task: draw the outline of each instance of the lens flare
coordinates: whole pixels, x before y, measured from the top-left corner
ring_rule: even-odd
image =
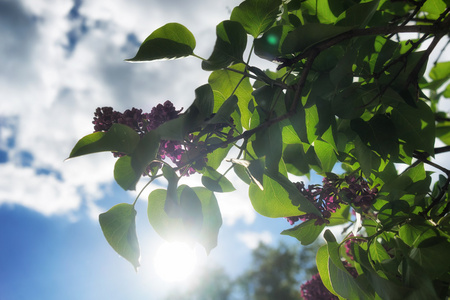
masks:
[[[189,278],[192,273],[194,272],[197,265],[197,258],[194,249],[187,245],[188,244],[178,242],[170,243],[164,242],[157,251],[154,260],[156,272],[161,279],[168,282],[177,282],[184,281]]]

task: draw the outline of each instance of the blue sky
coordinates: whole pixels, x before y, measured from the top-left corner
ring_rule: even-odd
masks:
[[[179,22],[191,30],[197,40],[196,54],[208,58],[214,44],[216,24],[228,18],[232,8],[241,2],[233,0],[208,1],[146,0],[87,1],[81,0],[0,0],[0,58],[2,63],[0,77],[0,299],[10,300],[35,299],[162,299],[167,290],[180,287],[163,282],[153,271],[153,257],[162,241],[150,226],[146,217],[145,195],[138,202],[137,230],[141,246],[141,268],[136,275],[131,265],[113,251],[103,237],[98,221],[98,214],[121,202],[132,203],[137,192],[124,192],[113,182],[114,157],[106,153],[64,161],[79,138],[92,132],[92,117],[96,107],[111,106],[120,111],[133,107],[148,111],[157,104],[169,99],[179,108],[188,106],[194,98],[194,89],[207,82],[209,73],[200,70],[200,61],[194,58],[148,64],[130,64],[122,61],[135,55],[140,43],[154,30],[168,22]],[[246,184],[236,181],[237,192],[217,196],[222,211],[224,224],[220,233],[218,246],[207,258],[200,250],[201,264],[221,264],[231,276],[236,276],[249,264],[250,250],[260,241],[275,244],[280,240],[294,243],[293,238],[278,235],[290,225],[283,219],[268,219],[255,214],[248,199]],[[199,185],[199,177],[191,176],[190,183]]]

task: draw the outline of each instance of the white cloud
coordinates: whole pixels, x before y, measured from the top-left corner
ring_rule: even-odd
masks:
[[[228,193],[216,193],[224,224],[228,226],[232,226],[239,220],[243,220],[247,224],[251,224],[255,221],[256,213],[250,201],[248,194],[248,184],[243,183],[234,173],[227,177],[233,184],[236,189],[235,191]]]
[[[255,232],[245,231],[247,232],[238,233],[237,238],[241,241],[250,249],[254,249],[257,248],[260,243],[270,244],[273,240],[273,236],[272,235],[269,231]]]
[[[215,25],[229,17],[230,9],[241,2],[239,1],[156,1],[122,0],[114,1],[82,1],[70,18],[75,1],[20,0],[0,2],[0,56],[7,58],[0,71],[0,149],[7,152],[9,158],[20,157],[21,153],[29,153],[29,162],[25,166],[20,160],[12,159],[0,165],[0,204],[19,204],[47,215],[76,213],[84,202],[89,214],[96,218],[99,211],[95,201],[104,197],[106,187],[112,182],[114,159],[106,153],[78,158],[64,162],[77,140],[93,131],[91,122],[95,108],[99,106],[112,106],[119,111],[135,106],[149,111],[155,104],[171,99],[177,107],[187,108],[194,98],[194,88],[207,82],[209,73],[200,70],[200,60],[192,58],[166,62],[156,62],[148,64],[130,64],[123,61],[135,54],[138,45],[129,38],[135,36],[139,42],[145,39],[152,31],[168,22],[180,22],[193,32],[197,40],[196,54],[208,58],[215,41]],[[249,201],[246,187],[238,192],[218,196],[226,224],[233,224],[240,217],[250,224],[255,217]],[[14,119],[14,130],[1,124]],[[6,144],[10,139],[13,131],[13,145]]]

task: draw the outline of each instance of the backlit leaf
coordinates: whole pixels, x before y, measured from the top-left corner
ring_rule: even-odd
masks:
[[[157,131],[150,131],[141,138],[134,152],[129,155],[121,157],[116,162],[114,170],[114,177],[117,183],[125,190],[134,190],[138,181],[145,171],[148,166],[156,157],[159,147],[160,137]]]
[[[231,182],[224,176],[211,167],[206,167],[206,169],[202,177],[202,182],[205,187],[212,191],[219,192],[230,192],[235,190],[235,189]]]
[[[217,39],[212,53],[208,60],[202,62],[202,68],[205,70],[218,70],[229,66],[235,64],[243,62],[243,54],[247,44],[247,36],[244,29],[240,23],[233,21],[222,21],[216,28]]]
[[[79,140],[70,153],[69,158],[71,158],[83,155],[104,151],[121,152],[129,154],[133,152],[139,141],[139,134],[129,126],[121,124],[113,124],[107,132],[96,132],[88,135]]]
[[[278,0],[247,0],[243,2],[238,6],[234,8],[231,14],[230,20],[238,22],[242,24],[248,34],[252,35],[255,39],[257,37],[273,24],[276,18],[282,1]]]
[[[300,224],[290,229],[285,230],[280,233],[283,235],[288,235],[296,238],[300,241],[302,245],[308,245],[314,242],[322,231],[325,226],[324,224],[320,225],[315,225],[315,219],[311,219]]]
[[[253,98],[252,93],[253,89],[248,78],[242,79],[244,75],[228,70],[218,70],[211,73],[208,81],[214,92],[222,95],[224,99],[227,99],[233,95],[235,95],[238,99],[238,105],[241,116],[241,121],[244,128],[248,129],[251,116],[251,113],[248,108],[250,102]],[[240,64],[229,67],[243,73],[246,65]]]
[[[156,30],[146,38],[146,39],[141,45],[135,57],[125,61],[135,62],[142,61],[149,61],[161,59],[172,59],[192,55],[196,44],[194,36],[187,28],[180,24],[176,23],[169,23]]]
[[[137,271],[139,264],[140,251],[136,233],[136,227],[135,222],[136,212],[133,205],[122,203],[113,207],[107,212],[100,214],[99,220],[104,236],[113,249],[120,255],[129,261]]]
[[[320,215],[320,213],[315,206],[300,193],[297,188],[287,177],[280,173],[270,173],[266,172],[263,177],[263,185],[264,189],[262,190],[255,184],[251,184],[249,190],[250,199],[255,210],[261,215],[274,218],[296,216],[306,213],[312,213]]]

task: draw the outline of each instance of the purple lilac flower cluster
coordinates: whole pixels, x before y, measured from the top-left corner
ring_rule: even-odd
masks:
[[[329,217],[339,208],[341,203],[352,203],[355,207],[359,207],[366,213],[377,197],[378,191],[377,186],[371,189],[366,181],[361,177],[357,179],[352,176],[348,176],[342,179],[333,174],[323,179],[322,185],[309,185],[307,189],[303,182],[294,183],[299,191],[320,211],[321,216],[310,213],[298,216],[286,217],[287,221],[292,225],[299,220],[306,221],[316,218],[315,225],[330,224]],[[347,183],[348,187],[340,188],[340,187],[343,182]],[[344,202],[341,195],[345,195],[346,201]]]
[[[315,300],[319,299],[324,300],[336,300],[339,298],[338,297],[332,294],[324,285],[321,279],[319,274],[318,273],[314,275],[313,275],[311,279],[303,284],[302,284],[300,289],[301,293],[301,297],[305,300]]]
[[[363,212],[367,212],[374,202],[378,194],[378,190],[377,185],[371,189],[366,181],[360,177],[361,178],[356,178],[351,176],[347,176],[345,180],[348,186],[342,189],[344,193],[346,198],[356,207],[360,207]]]
[[[104,131],[108,131],[113,124],[117,123],[126,125],[132,128],[142,136],[146,133],[157,128],[162,124],[176,118],[180,115],[181,110],[176,110],[171,101],[167,101],[163,104],[158,104],[157,106],[153,107],[150,113],[142,113],[141,109],[133,108],[122,113],[115,111],[110,107],[97,108],[94,115],[93,123],[95,132]],[[179,141],[173,141],[163,140],[160,144],[160,148],[158,154],[161,159],[169,158],[173,163],[180,167],[184,165],[183,155],[189,150],[185,144]],[[195,172],[194,168],[190,168],[184,172],[184,170],[179,171],[188,175]],[[190,134],[189,138],[189,142],[193,142],[194,137]],[[114,153],[115,156],[123,156],[123,153]]]
[[[340,201],[338,195],[338,183],[336,179],[324,177],[322,186],[317,184],[313,185],[309,185],[306,189],[303,182],[299,182],[295,183],[297,188],[321,213],[321,217],[311,213],[306,214],[298,216],[288,217],[286,218],[288,222],[292,225],[298,220],[305,221],[312,219],[316,219],[315,225],[329,224],[329,218],[331,217],[331,213],[336,212],[336,210],[340,208]]]

